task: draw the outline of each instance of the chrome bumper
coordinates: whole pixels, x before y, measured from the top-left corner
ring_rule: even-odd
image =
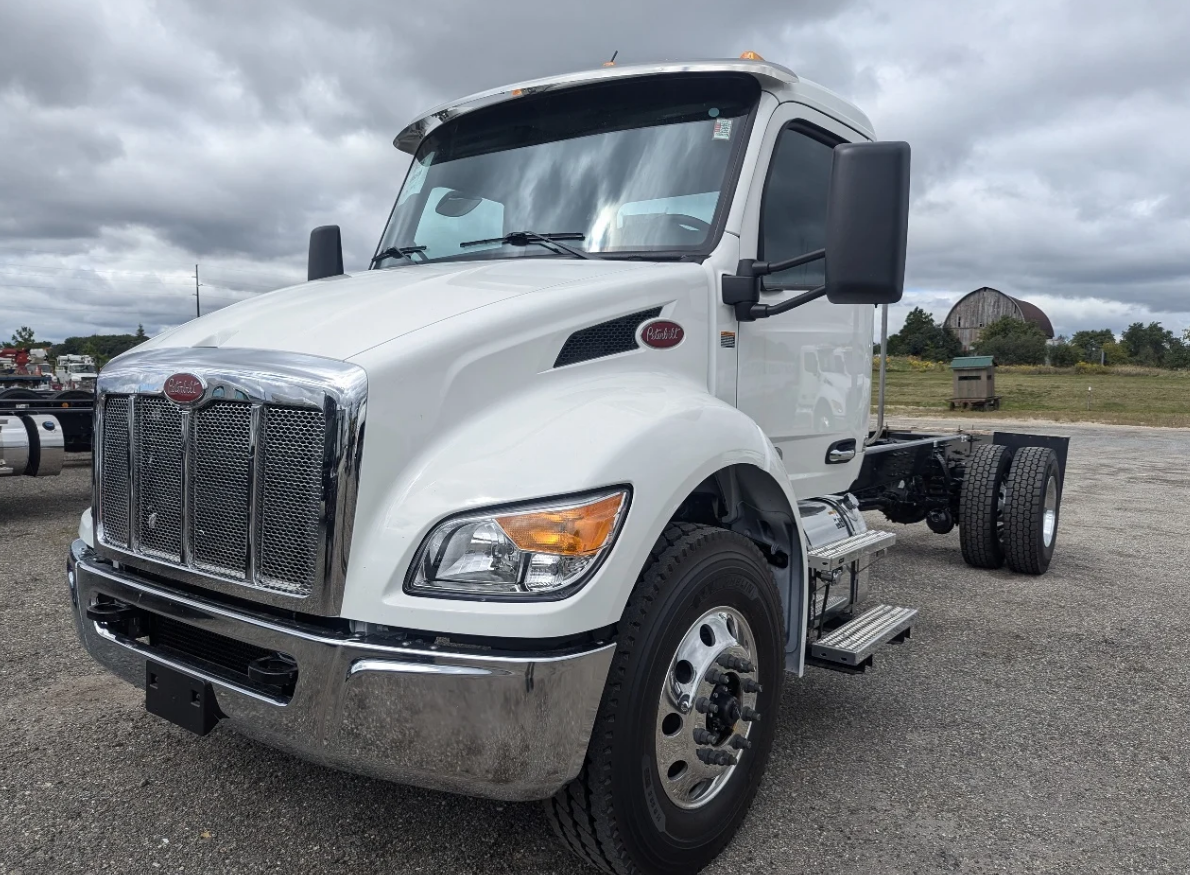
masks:
[[[581,768],[614,648],[610,642],[579,653],[494,655],[447,648],[407,646],[290,623],[171,591],[102,562],[80,539],[73,544],[68,562],[68,578],[77,629],[83,645],[98,662],[129,683],[144,687],[147,658],[211,682],[224,723],[246,735],[319,764],[422,787],[512,801],[546,798],[575,777]],[[158,615],[269,650],[290,654],[298,664],[297,683],[288,700],[229,682],[155,650],[147,641],[120,636],[86,617],[86,609],[101,594]]]

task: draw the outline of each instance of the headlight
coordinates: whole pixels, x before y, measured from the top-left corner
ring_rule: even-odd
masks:
[[[538,597],[556,598],[569,593],[596,569],[616,538],[627,507],[629,491],[621,489],[593,495],[464,516],[446,520],[429,533],[418,552],[407,579],[406,590],[413,594],[515,599]]]

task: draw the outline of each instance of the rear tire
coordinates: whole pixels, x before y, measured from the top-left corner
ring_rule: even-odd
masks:
[[[1005,562],[1003,543],[1003,509],[1006,496],[1005,485],[1012,458],[1005,446],[986,444],[978,444],[972,452],[967,467],[959,504],[960,541],[964,560],[971,566],[992,569],[1000,568]]]
[[[784,678],[784,635],[780,597],[767,561],[752,541],[723,529],[680,523],[670,525],[658,541],[635,586],[620,623],[618,641],[582,771],[574,781],[544,803],[548,819],[564,845],[589,864],[616,875],[696,872],[711,862],[735,834],[756,793],[770,753]],[[700,623],[708,616],[719,618],[747,648],[755,663],[753,672],[719,662],[735,676],[736,696],[753,701],[762,719],[723,728],[724,738],[733,733],[746,734],[749,747],[738,751],[738,764],[706,787],[695,785],[688,796],[678,789],[680,768],[663,775],[666,739],[710,726],[715,718],[694,707],[658,707],[674,679],[694,675],[693,690],[709,675],[688,674],[692,663],[677,661],[689,644],[691,631],[707,645],[716,638]],[[760,690],[744,695],[739,674],[760,681]],[[719,749],[737,754],[725,741]]]
[[[1061,497],[1061,476],[1056,454],[1047,447],[1024,447],[1016,451],[1006,483],[1006,502],[1004,512],[1004,546],[1007,565],[1015,572],[1036,575],[1043,574],[1049,567],[1056,544]]]

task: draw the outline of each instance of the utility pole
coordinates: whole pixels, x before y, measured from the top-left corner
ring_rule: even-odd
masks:
[[[195,281],[196,317],[201,317],[200,300],[199,264],[195,264],[195,273],[194,277]]]

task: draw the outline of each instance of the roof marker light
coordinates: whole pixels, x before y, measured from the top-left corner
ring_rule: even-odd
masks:
[[[753,51],[745,51],[740,55],[740,59],[759,61],[763,61],[764,59],[761,55]]]

